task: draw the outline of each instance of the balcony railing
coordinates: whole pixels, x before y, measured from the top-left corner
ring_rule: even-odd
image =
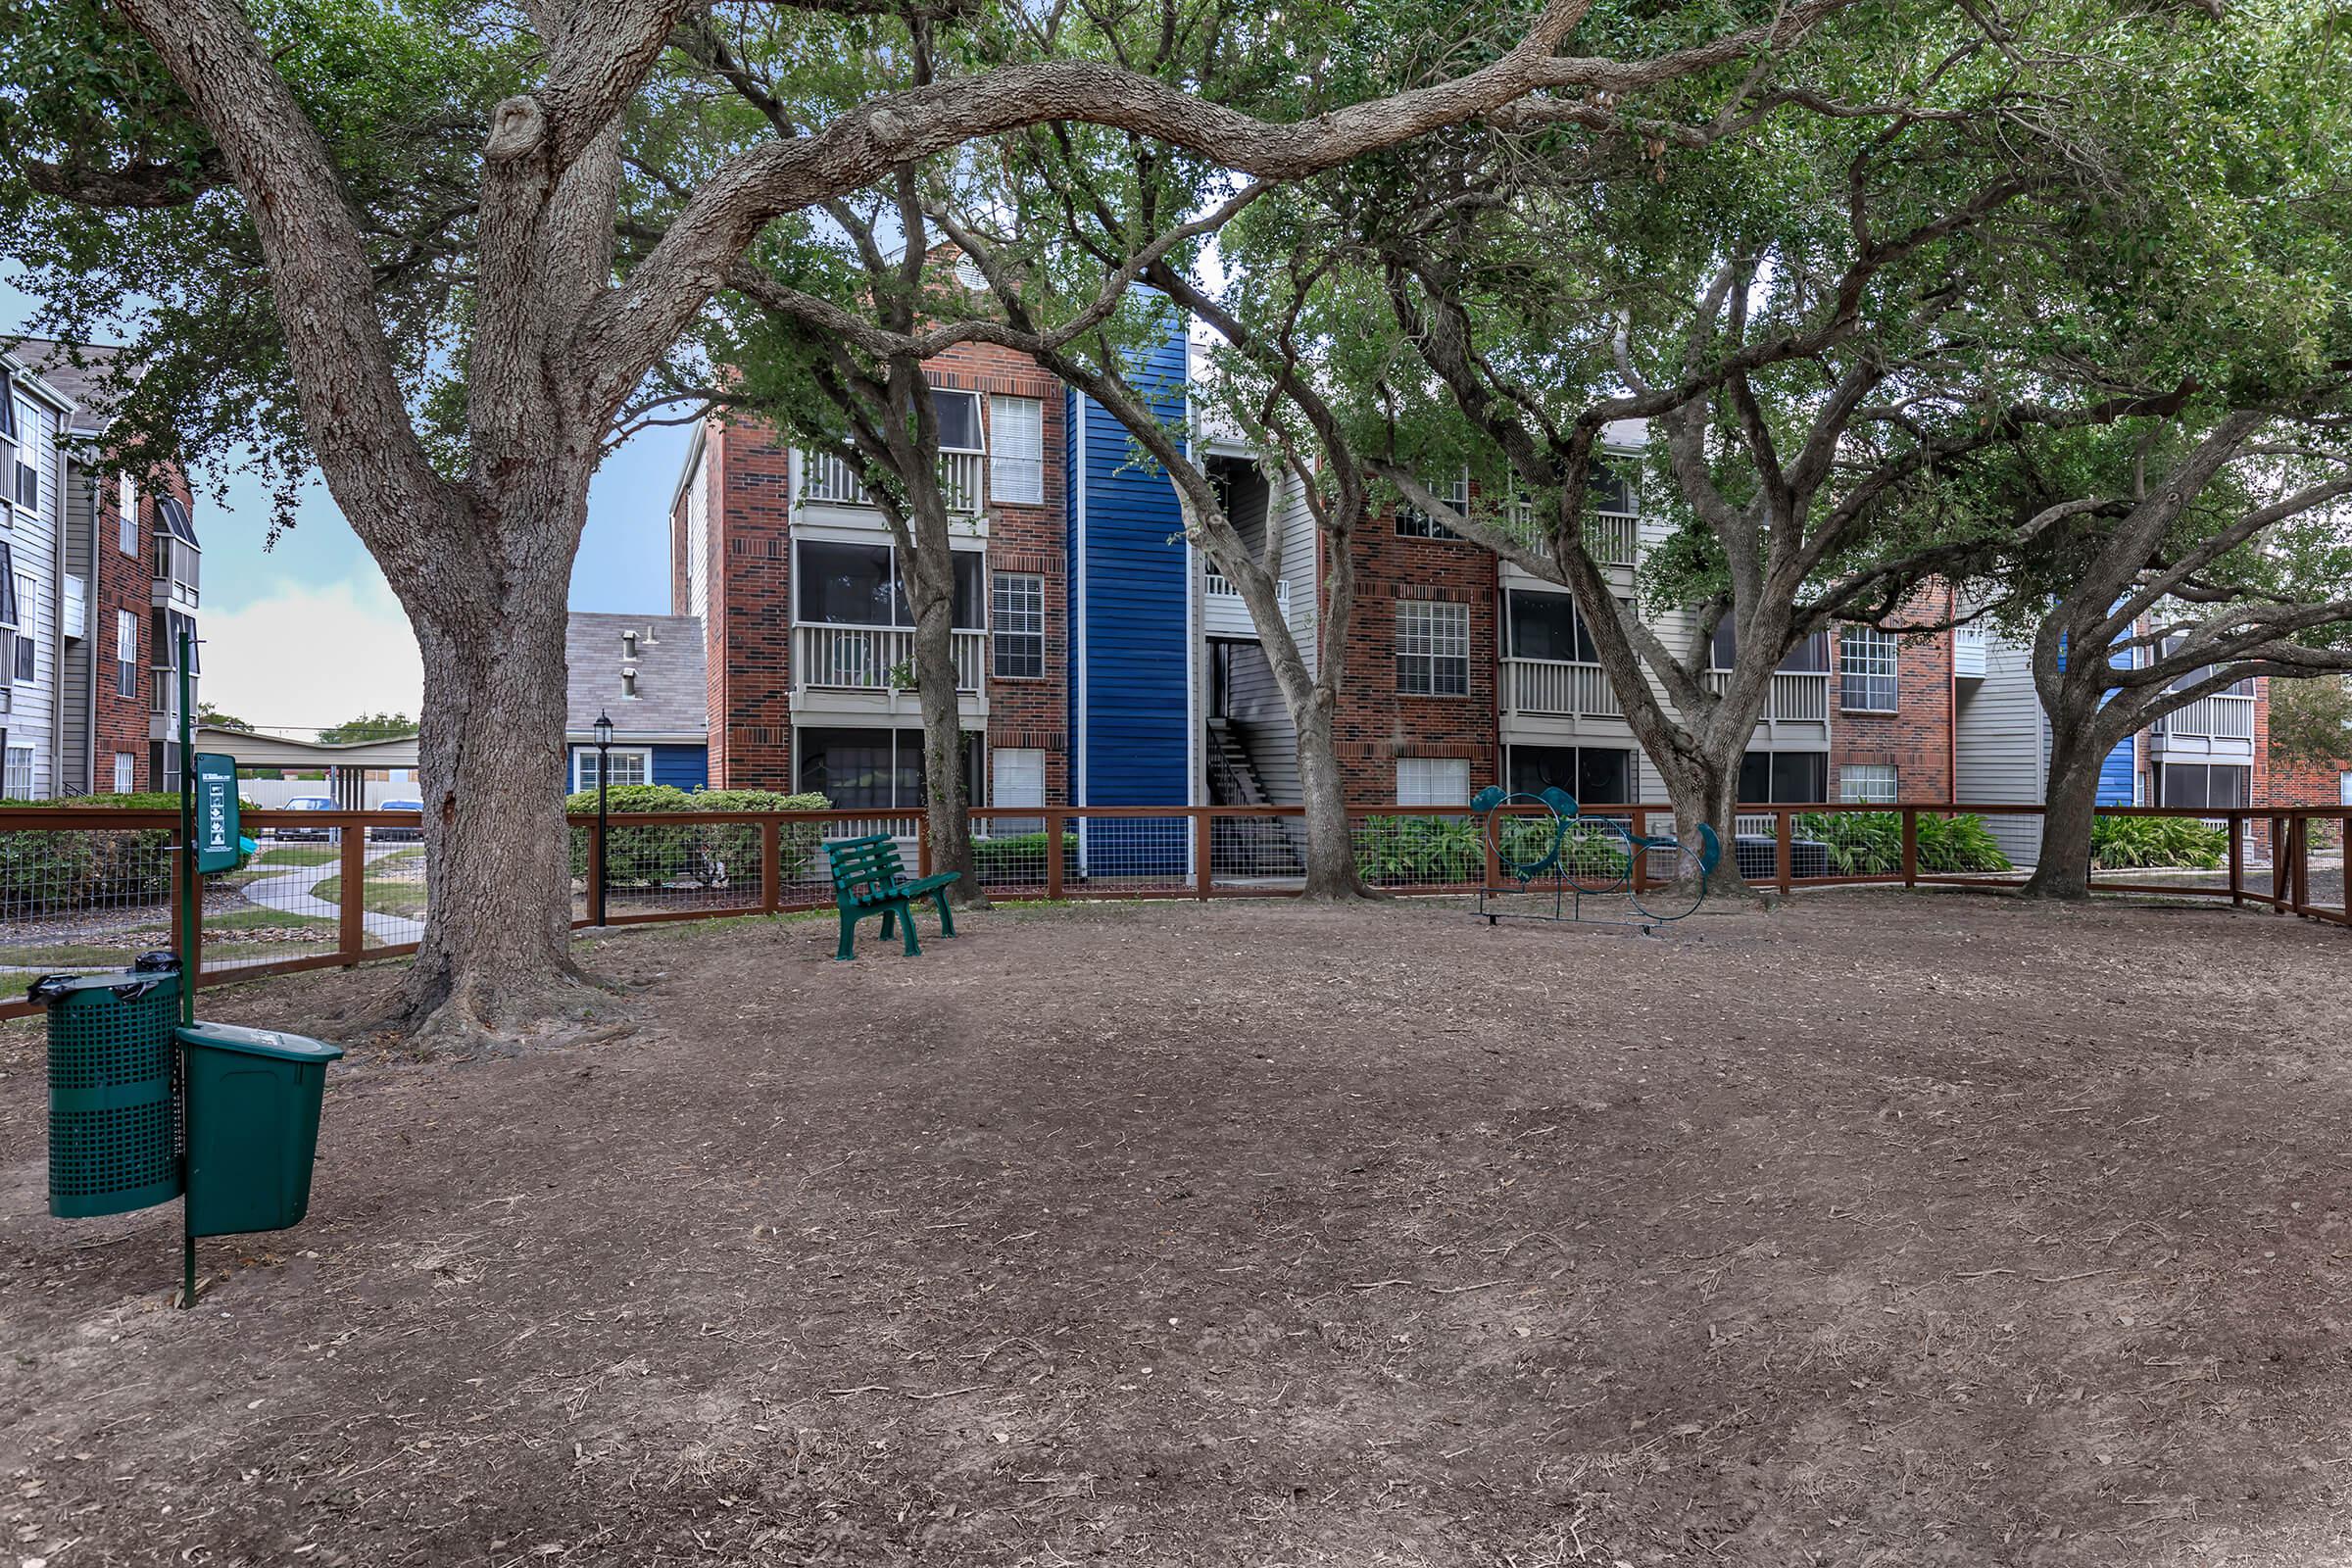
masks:
[[[1605,566],[1633,566],[1637,561],[1639,517],[1635,513],[1599,512],[1588,514],[1583,527],[1586,548],[1594,561]],[[1512,501],[1508,514],[1510,531],[1533,543],[1537,532],[1532,502],[1522,496]]]
[[[912,629],[832,624],[804,624],[794,627],[794,684],[804,688],[884,693],[912,689],[915,634]],[[953,634],[958,691],[976,693],[983,688],[988,665],[986,632],[959,629]]]
[[[1982,678],[1986,675],[1988,664],[1989,631],[1982,624],[1970,623],[1954,628],[1954,674],[1961,678]]]
[[[1768,723],[1796,722],[1828,722],[1831,708],[1829,672],[1776,670],[1773,676],[1761,721]],[[1731,680],[1731,671],[1715,670],[1707,674],[1711,689],[1720,696]]]
[[[805,452],[800,454],[803,478],[802,499],[804,503],[865,507],[873,503],[848,463],[831,454]],[[952,514],[977,514],[984,505],[987,456],[981,452],[952,451],[940,454],[939,476],[947,507]]]
[[[2219,693],[2200,699],[2157,719],[2149,727],[2154,734],[2251,741],[2254,734],[2254,696],[2242,694]]]
[[[1604,670],[1595,663],[1511,658],[1505,660],[1508,709],[1512,713],[1582,718],[1622,718],[1622,709]]]
[[[1211,571],[1205,574],[1203,612],[1204,631],[1211,635],[1254,638],[1260,635],[1238,586],[1221,574]],[[1276,579],[1277,602],[1284,621],[1289,622],[1290,598],[1288,580]]]

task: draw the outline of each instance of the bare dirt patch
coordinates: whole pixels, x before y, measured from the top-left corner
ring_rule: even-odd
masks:
[[[636,1035],[513,1058],[420,1064],[364,1049],[332,1078],[313,1219],[296,1232],[205,1245],[211,1289],[196,1312],[170,1312],[177,1210],[69,1224],[44,1216],[38,1034],[20,1024],[0,1038],[0,1561],[243,1563],[2049,1564],[2315,1563],[2343,1550],[2352,1433],[2342,1129],[2352,1121],[2352,933],[2251,912],[1864,893],[1811,895],[1775,913],[1697,917],[1671,936],[1481,923],[1434,902],[1345,911],[1250,903],[995,911],[908,961],[867,940],[856,965],[832,963],[827,922],[646,930],[596,943],[590,961],[651,981]],[[208,1015],[298,1025],[383,988],[380,969],[208,993]]]

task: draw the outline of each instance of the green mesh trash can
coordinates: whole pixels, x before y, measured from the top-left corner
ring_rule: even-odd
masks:
[[[326,1064],[344,1054],[339,1047],[293,1034],[227,1024],[198,1022],[175,1030],[185,1054],[187,1149],[187,1234],[193,1238],[283,1229],[301,1223],[308,1209]]]
[[[173,1042],[181,979],[174,969],[47,976],[34,983],[27,996],[47,1008],[50,1212],[57,1217],[85,1217],[126,1212],[169,1200],[182,1192]]]

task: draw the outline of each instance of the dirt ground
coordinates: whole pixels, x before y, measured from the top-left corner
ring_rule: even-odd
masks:
[[[294,1232],[207,1243],[200,1308],[172,1312],[177,1208],[80,1223],[46,1218],[38,1035],[18,1024],[0,1040],[0,1568],[115,1564],[2296,1564],[2352,1553],[2352,1245],[2343,1173],[2352,1091],[2352,932],[2257,912],[1872,892],[1812,894],[1776,912],[1699,916],[1661,940],[1613,929],[1482,924],[1436,901],[1343,912],[1253,902],[994,911],[910,961],[875,943],[837,965],[825,921],[645,929],[593,945],[592,961],[648,983],[641,1031],[598,1046],[421,1065],[365,1046],[332,1074],[312,1218]],[[299,1027],[384,986],[383,968],[208,993],[208,1015]]]

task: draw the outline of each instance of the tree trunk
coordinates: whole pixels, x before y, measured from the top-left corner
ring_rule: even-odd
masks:
[[[433,612],[416,615],[427,698],[420,720],[419,749],[425,875],[431,913],[391,1023],[461,1037],[505,1032],[575,1005],[587,982],[568,956],[571,847],[560,804],[564,766],[565,609],[563,597],[477,583],[445,585]],[[471,615],[457,616],[447,602],[456,595],[473,599]]]
[[[962,762],[964,750],[955,656],[953,566],[950,561],[948,592],[921,596],[929,602],[916,609],[915,674],[924,732],[923,760],[931,867],[934,872],[958,871],[962,876],[947,890],[951,904],[981,908],[988,903],[978,883],[971,844],[967,789]],[[943,560],[948,552],[943,525],[937,547]]]
[[[2049,775],[2045,787],[2041,842],[2035,868],[2024,890],[2026,897],[2076,900],[2087,898],[2102,748],[2083,726],[2053,721]]]
[[[1305,832],[1303,895],[1310,900],[1339,901],[1362,897],[1366,892],[1356,865],[1351,822],[1348,813],[1344,773],[1338,760],[1332,717],[1322,704],[1310,701],[1302,711],[1293,709]]]
[[[1721,759],[1707,758],[1667,780],[1674,809],[1676,838],[1689,851],[1683,864],[1693,868],[1703,841],[1698,830],[1702,824],[1712,829],[1720,847],[1720,860],[1708,879],[1708,898],[1752,903],[1759,899],[1758,891],[1742,877],[1736,853],[1740,756],[1734,756],[1727,764]],[[1654,860],[1646,868],[1653,876],[1665,868]]]

